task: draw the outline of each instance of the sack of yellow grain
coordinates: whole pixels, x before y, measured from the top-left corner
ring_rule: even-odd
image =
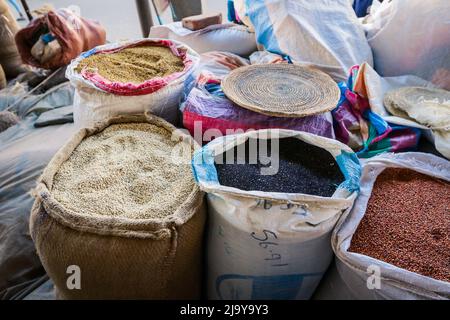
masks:
[[[0,0],[0,63],[2,67],[7,78],[12,78],[25,71],[26,67],[22,63],[14,38],[19,29],[19,27],[15,19],[11,13],[9,6],[5,0]]]
[[[192,74],[197,66],[199,59],[198,54],[184,44],[172,40],[152,39],[144,39],[100,46],[82,54],[69,65],[66,72],[66,76],[75,88],[74,105],[74,123],[79,128],[92,126],[111,117],[127,114],[136,114],[148,112],[163,118],[173,124],[177,124],[179,104],[189,92],[194,83]]]
[[[162,119],[149,115],[114,118],[94,128],[82,129],[55,155],[44,172],[34,193],[36,200],[31,213],[30,230],[43,266],[55,284],[58,298],[69,299],[195,299],[200,297],[202,250],[202,242],[205,217],[203,194],[195,184],[190,165],[191,154],[198,147],[191,137],[179,131]]]

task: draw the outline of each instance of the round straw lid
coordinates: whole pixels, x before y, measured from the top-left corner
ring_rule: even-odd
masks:
[[[222,88],[227,97],[235,103],[247,109],[260,113],[272,116],[285,117],[303,117],[326,112],[335,108],[339,102],[340,91],[336,83],[326,74],[318,70],[302,66],[290,64],[259,64],[239,68],[232,71],[222,82]]]

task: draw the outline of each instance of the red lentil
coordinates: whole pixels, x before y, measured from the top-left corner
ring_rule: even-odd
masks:
[[[440,280],[450,282],[450,183],[407,169],[390,168],[383,171],[376,180],[365,215],[361,221],[352,239],[349,251],[366,255],[391,264],[401,268]]]

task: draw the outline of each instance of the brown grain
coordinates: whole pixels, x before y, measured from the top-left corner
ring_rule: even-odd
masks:
[[[389,168],[383,171],[376,180],[365,215],[361,221],[353,237],[350,248],[351,252],[360,253],[391,264],[401,268],[440,280],[450,282],[450,183],[410,170]]]

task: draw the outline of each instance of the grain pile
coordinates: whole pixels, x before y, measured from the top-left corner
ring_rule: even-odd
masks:
[[[404,269],[437,279],[450,282],[450,183],[410,170],[389,168],[383,171],[377,178],[365,213],[351,242],[350,251],[366,255],[383,261]]]
[[[97,215],[124,217],[133,219],[162,218],[172,214],[187,198],[194,188],[194,182],[188,158],[185,164],[172,164],[171,151],[176,142],[171,141],[171,133],[162,128],[148,123],[112,124],[101,132],[83,140],[67,161],[63,163],[54,179],[53,192],[55,199],[61,203],[66,209],[92,216]]]
[[[0,133],[13,126],[20,122],[20,120],[18,116],[13,113],[9,111],[0,111]]]
[[[319,147],[311,145],[296,138],[285,138],[279,140],[279,167],[278,172],[274,175],[261,175],[261,169],[268,166],[261,163],[260,159],[261,155],[257,150],[258,163],[251,163],[250,151],[251,145],[258,146],[259,150],[259,144],[250,138],[245,144],[245,154],[241,155],[239,151],[241,147],[236,147],[229,152],[234,152],[234,163],[216,164],[219,180],[222,185],[233,187],[243,190],[249,191],[256,190],[267,192],[300,193],[329,197],[333,195],[339,184],[343,182],[345,179],[333,157],[329,152]],[[272,154],[271,145],[270,141],[267,145],[267,155],[272,158],[278,155]],[[226,152],[224,156],[226,160]]]
[[[128,83],[133,83],[138,84],[150,79],[158,77],[164,77],[174,73],[184,71],[184,65],[182,59],[173,54],[169,48],[158,46],[140,46],[136,47],[126,48],[114,53],[102,53],[94,54],[81,61],[76,68],[75,71],[79,73],[84,69],[97,73],[103,77],[113,82]]]

